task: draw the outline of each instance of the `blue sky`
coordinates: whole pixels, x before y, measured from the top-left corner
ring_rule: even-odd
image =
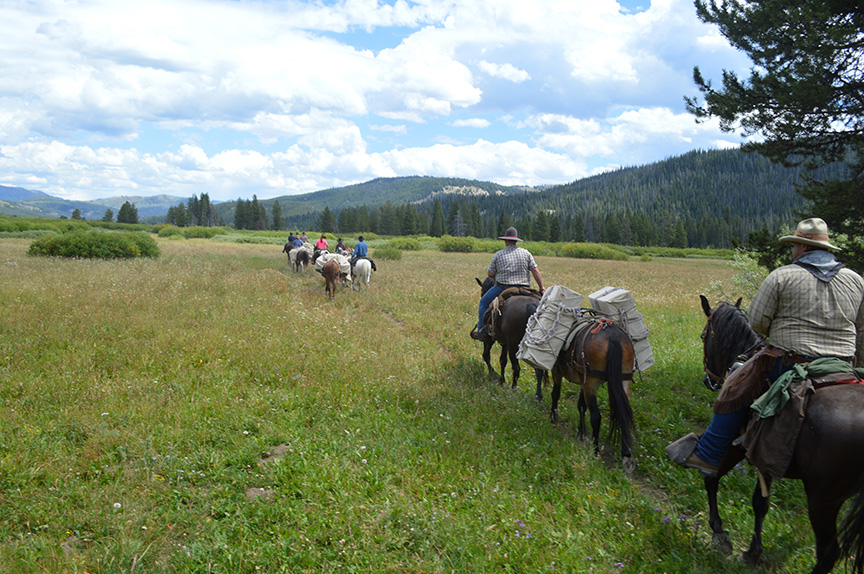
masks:
[[[0,161],[0,184],[37,189],[69,199],[168,194],[184,197],[204,193],[217,200],[299,194],[383,177],[421,175],[474,178],[509,185],[543,185],[564,183],[623,166],[643,165],[697,149],[728,148],[740,144],[738,135],[721,133],[716,122],[697,125],[684,109],[683,95],[697,95],[691,79],[694,64],[718,82],[722,68],[746,72],[750,62],[727,44],[714,28],[698,21],[690,0],[623,1],[605,0],[301,1],[141,0],[15,0],[0,3]]]

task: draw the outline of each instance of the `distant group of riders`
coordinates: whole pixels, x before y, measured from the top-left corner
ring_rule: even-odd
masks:
[[[347,247],[342,238],[338,237],[336,245],[332,253],[348,258],[352,270],[359,259],[365,259],[369,260],[373,270],[378,270],[373,260],[368,257],[368,246],[361,234],[353,248],[353,250]],[[283,253],[289,254],[294,249],[301,248],[310,243],[308,236],[305,231],[301,233],[291,232],[283,248]],[[314,265],[318,258],[326,253],[331,253],[328,242],[326,238],[326,234],[321,234],[320,238],[314,243],[310,262]]]

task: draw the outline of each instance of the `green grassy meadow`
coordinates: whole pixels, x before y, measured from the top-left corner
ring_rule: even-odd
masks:
[[[480,293],[474,278],[485,276],[489,253],[404,252],[400,260],[379,261],[369,292],[340,291],[328,302],[321,277],[311,269],[300,275],[289,272],[281,246],[216,242],[204,239],[158,240],[162,255],[158,259],[98,261],[27,257],[28,238],[0,240],[0,572],[25,573],[482,572],[751,572],[736,559],[748,544],[753,522],[749,502],[756,476],[748,466],[735,471],[721,483],[721,509],[736,549],[728,559],[712,551],[702,479],[668,461],[662,449],[673,439],[707,424],[714,395],[702,387],[700,331],[705,324],[697,296],[733,273],[726,262],[691,259],[608,261],[536,257],[547,285],[563,284],[586,295],[609,284],[631,290],[648,326],[656,364],[633,382],[637,469],[631,478],[621,471],[618,444],[607,444],[600,459],[576,433],[576,384],[567,385],[559,424],[549,423],[549,387],[541,407],[533,397],[533,373],[525,369],[517,391],[488,380],[479,344],[468,337]],[[757,572],[805,572],[814,562],[813,542],[800,482],[779,481],[765,527],[766,550]]]

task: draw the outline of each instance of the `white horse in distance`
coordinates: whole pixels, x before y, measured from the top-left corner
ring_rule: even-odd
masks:
[[[358,259],[354,265],[353,278],[353,288],[359,291],[362,284],[368,290],[372,272],[371,262],[366,259]]]

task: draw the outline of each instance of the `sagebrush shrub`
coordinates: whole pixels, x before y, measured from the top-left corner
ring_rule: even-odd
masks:
[[[615,250],[604,245],[587,243],[567,243],[561,249],[561,255],[567,257],[589,259],[620,260],[629,260],[628,254]]]
[[[159,249],[154,239],[145,233],[135,232],[101,232],[96,230],[84,232],[75,231],[58,235],[46,235],[35,240],[30,246],[28,255],[55,256],[77,258],[106,259],[143,257],[159,257]]]
[[[396,249],[402,251],[419,251],[423,248],[421,242],[417,239],[409,237],[398,237],[388,241],[384,247]]]
[[[474,237],[455,237],[448,235],[443,235],[438,241],[438,247],[441,252],[472,252],[474,249]]]

